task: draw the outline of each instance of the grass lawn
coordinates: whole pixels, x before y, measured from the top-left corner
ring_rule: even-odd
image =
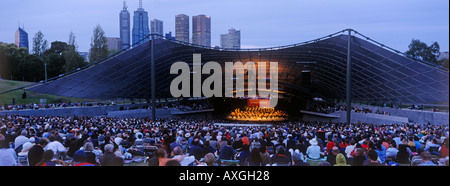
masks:
[[[88,100],[79,98],[75,98],[59,96],[38,93],[36,92],[26,91],[26,99],[22,99],[23,90],[16,90],[16,91],[0,94],[0,104],[12,104],[12,100],[14,97],[16,104],[21,104],[40,103],[40,99],[47,99],[47,103],[57,103],[70,102],[68,101],[74,102],[91,101],[93,100]],[[10,80],[0,80],[0,92],[6,91],[24,86],[29,85],[34,83],[32,82],[12,81]]]

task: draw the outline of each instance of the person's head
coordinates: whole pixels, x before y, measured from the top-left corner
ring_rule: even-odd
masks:
[[[207,165],[208,166],[213,166],[215,161],[215,157],[214,154],[210,153],[207,153],[204,157],[204,161]]]
[[[42,146],[40,147],[45,147],[49,142],[50,141],[46,138],[45,137],[41,138],[38,142],[38,145]]]
[[[22,130],[20,135],[25,136],[27,136],[28,132],[27,130]]]
[[[339,153],[336,157],[336,165],[345,165],[347,164],[345,156],[343,154]]]
[[[181,164],[176,160],[170,160],[166,162],[166,166],[181,166]]]
[[[114,145],[112,144],[106,144],[104,147],[105,153],[113,153],[114,149]]]
[[[331,166],[331,164],[327,161],[323,161],[319,163],[318,162],[318,166]]]
[[[52,160],[54,156],[54,152],[52,150],[48,150],[44,152],[43,157],[43,162],[51,161]]]
[[[368,158],[372,161],[377,161],[378,157],[378,155],[376,151],[374,150],[369,150],[368,153]]]
[[[155,156],[158,158],[167,158],[167,154],[165,150],[163,149],[165,148],[160,148],[156,151]]]
[[[423,151],[420,155],[421,157],[423,162],[430,161],[432,160],[432,158],[431,154],[427,151]]]
[[[278,146],[276,149],[277,154],[284,154],[285,152],[285,150],[283,146]]]
[[[292,160],[296,162],[299,161],[303,161],[300,153],[294,152],[292,156]]]
[[[338,155],[339,153],[340,152],[338,147],[334,146],[331,150],[331,153],[334,155]]]
[[[88,141],[84,144],[83,149],[85,150],[83,151],[92,152],[94,150],[94,146],[92,142]]]
[[[85,151],[83,150],[78,150],[74,153],[73,157],[73,161],[76,162],[85,162],[87,160],[87,156]]]
[[[172,152],[174,156],[179,155],[183,155],[183,151],[182,147],[178,146],[176,146],[173,150]]]

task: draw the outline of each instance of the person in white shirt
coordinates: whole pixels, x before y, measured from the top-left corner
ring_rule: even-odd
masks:
[[[351,154],[351,152],[355,149],[356,145],[356,142],[353,140],[351,140],[350,143],[351,144],[347,146],[345,150],[346,156],[348,157],[352,157]]]
[[[65,155],[65,154],[67,151],[67,149],[58,141],[56,139],[53,135],[50,135],[49,138],[50,144],[49,142],[45,148],[44,146],[44,151],[51,150],[55,153],[55,156],[62,155],[66,156]]]
[[[178,162],[182,165],[180,166],[189,166],[187,165],[191,164],[196,161],[195,156],[188,156],[184,155],[182,147],[178,146],[177,146],[173,149],[172,153],[173,157],[172,159],[181,160]]]
[[[318,143],[316,139],[314,138],[309,141],[309,143],[312,145],[308,147],[306,153],[309,158],[314,159],[320,159],[320,146],[319,148]]]
[[[396,142],[394,141],[392,141],[389,146],[389,147],[386,151],[386,157],[391,157],[396,158],[397,154],[399,150],[397,148]]]
[[[20,135],[19,136],[15,138],[14,145],[15,145],[14,148],[16,149],[21,145],[22,145],[30,140],[29,139],[29,138],[26,137],[28,133],[26,130],[22,130]]]

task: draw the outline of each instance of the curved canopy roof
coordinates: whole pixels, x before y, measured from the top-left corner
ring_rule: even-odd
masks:
[[[219,49],[197,46],[191,44],[159,37],[154,40],[154,58],[156,65],[156,98],[167,98],[172,97],[169,91],[171,80],[177,76],[169,73],[170,65],[181,60],[191,65],[193,53],[201,53],[202,63],[213,61],[223,64],[227,62],[278,62],[279,89],[285,92],[293,92],[311,96],[317,96],[327,99],[345,99],[348,36],[345,30],[311,41],[285,46],[271,48],[234,50],[230,49]],[[432,64],[409,57],[402,53],[381,44],[351,29],[352,33],[351,38],[352,86],[352,100],[357,101],[400,103],[440,103],[449,101],[449,74],[448,70]],[[94,99],[137,98],[147,99],[151,97],[151,40],[141,44],[112,55],[108,59],[96,62],[86,67],[30,88],[31,91],[64,96]]]

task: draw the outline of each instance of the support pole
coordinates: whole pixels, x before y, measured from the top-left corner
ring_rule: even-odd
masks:
[[[152,110],[152,118],[151,116],[152,121],[155,121],[156,119],[156,90],[155,81],[156,83],[155,74],[155,69],[154,52],[154,35],[151,35],[151,92]]]
[[[348,29],[348,43],[347,60],[347,64],[346,83],[346,106],[347,122],[346,120],[347,125],[350,125],[351,119],[351,29]]]
[[[47,63],[44,63],[45,75],[45,83],[47,83]]]

